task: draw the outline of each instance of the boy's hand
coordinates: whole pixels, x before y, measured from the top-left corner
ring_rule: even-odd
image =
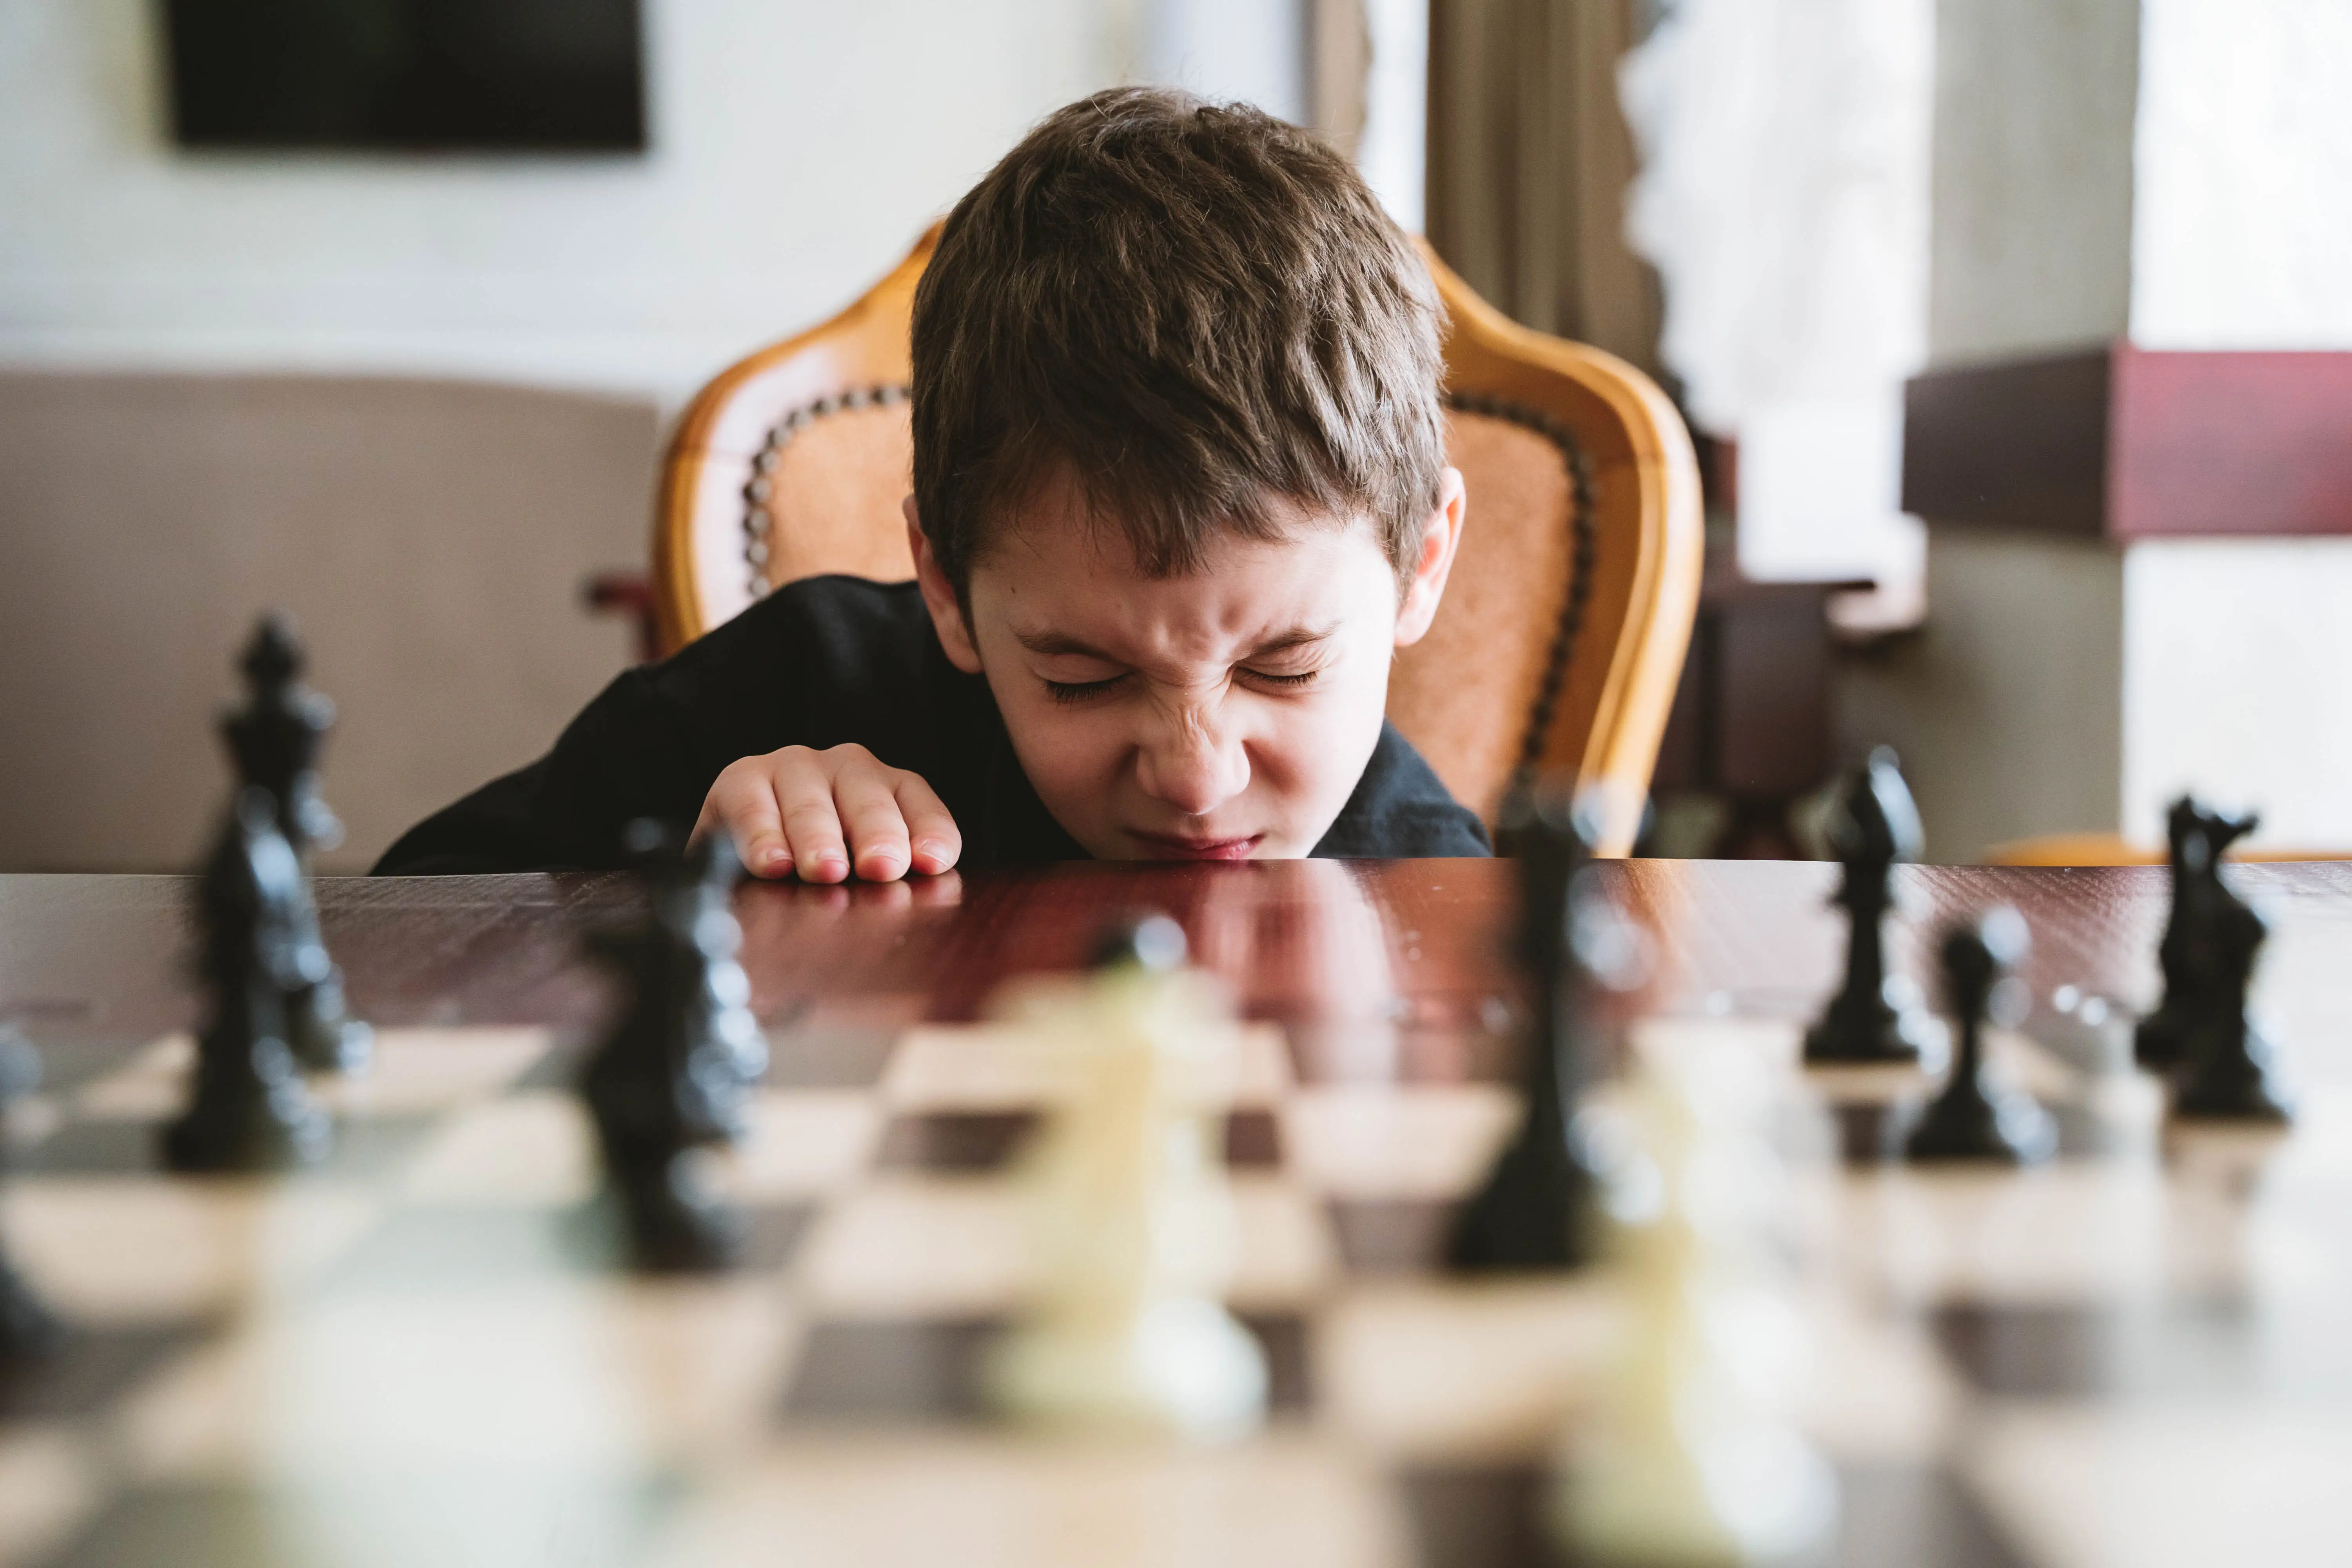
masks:
[[[692,836],[697,839],[721,826],[731,833],[746,868],[760,878],[781,878],[797,869],[803,881],[834,884],[855,873],[870,881],[896,880],[908,870],[939,873],[952,868],[961,851],[961,834],[952,817],[925,781],[911,772],[887,767],[863,746],[849,744],[819,751],[797,745],[733,763],[718,776],[706,798]]]

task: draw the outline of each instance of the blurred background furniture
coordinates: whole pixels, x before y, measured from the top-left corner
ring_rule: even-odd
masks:
[[[2113,833],[2085,832],[2046,835],[1994,845],[1984,855],[1985,863],[1999,866],[2042,868],[2088,868],[2165,865],[2168,852],[2163,846],[2137,842]],[[2315,850],[2286,847],[2238,844],[2227,850],[2224,859],[2254,863],[2279,863],[2352,859],[2352,850]]]
[[[1828,608],[1838,596],[1870,589],[1868,581],[1759,582],[1742,576],[1728,551],[1709,551],[1691,646],[1661,749],[1653,785],[1660,805],[1657,831],[1643,852],[1691,858],[1810,858],[1797,825],[1800,803],[1832,781],[1841,763],[1834,689],[1841,645]]]
[[[1523,760],[1603,791],[1612,853],[1630,849],[1690,637],[1703,555],[1698,474],[1685,427],[1650,378],[1611,354],[1519,327],[1491,309],[1433,256],[1431,265],[1448,313],[1449,457],[1464,471],[1471,498],[1468,525],[1445,602],[1428,637],[1401,656],[1391,685],[1390,713],[1459,796],[1492,819],[1512,772]],[[668,652],[733,616],[777,584],[827,572],[899,581],[912,574],[898,503],[908,489],[908,335],[914,289],[934,241],[928,234],[898,267],[837,318],[743,359],[708,384],[685,412],[671,444],[657,500],[651,597],[656,645]]]

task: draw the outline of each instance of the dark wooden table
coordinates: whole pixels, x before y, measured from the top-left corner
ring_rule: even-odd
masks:
[[[1165,908],[1186,924],[1199,959],[1232,982],[1255,1016],[1298,1024],[1381,1011],[1443,1026],[1508,988],[1496,942],[1510,906],[1507,866],[1481,861],[1307,862],[1185,868],[1077,866],[1034,873],[843,888],[751,885],[740,900],[756,1008],[771,1022],[813,1004],[864,1001],[931,1018],[967,1018],[1006,974],[1076,965],[1104,921],[1138,907]],[[319,903],[359,1011],[383,1023],[583,1023],[602,994],[575,954],[580,931],[625,914],[628,891],[619,879],[592,876],[322,879]],[[1658,936],[1659,960],[1646,1007],[1797,1016],[1815,1007],[1837,975],[1843,921],[1827,904],[1835,868],[1808,863],[1632,861],[1605,868],[1612,888]],[[144,1032],[187,1023],[193,1004],[184,976],[186,880],[159,876],[0,876],[0,1015],[22,1014],[49,1031]],[[2000,901],[2021,910],[2035,935],[2029,975],[2038,996],[2065,984],[2138,1005],[2156,987],[2153,947],[2166,910],[2162,871],[2151,868],[2052,869],[1916,867],[1900,872],[1906,919],[1895,947],[1897,964],[1916,967],[1922,932]],[[2295,1039],[2345,1037],[2352,1016],[2352,862],[2242,867],[2235,874],[2274,919],[2268,998]]]

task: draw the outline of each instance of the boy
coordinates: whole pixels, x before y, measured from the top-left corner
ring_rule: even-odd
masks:
[[[1463,481],[1444,461],[1439,310],[1426,269],[1347,163],[1305,133],[1251,109],[1133,88],[1097,95],[1048,117],[956,206],[918,289],[912,325],[914,489],[905,511],[919,578],[909,585],[829,576],[788,584],[660,665],[625,672],[580,714],[547,756],[425,820],[386,852],[378,873],[610,867],[635,816],[730,833],[754,875],[826,882],[1079,858],[1175,859],[1485,855],[1486,833],[1382,716],[1391,652],[1423,635],[1440,602],[1464,521]]]

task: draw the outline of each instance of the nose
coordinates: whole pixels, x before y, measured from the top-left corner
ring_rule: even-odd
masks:
[[[1137,767],[1139,785],[1149,795],[1190,816],[1205,816],[1243,792],[1250,782],[1250,764],[1242,738],[1221,724],[1215,710],[1197,702],[1161,705],[1138,751]]]

